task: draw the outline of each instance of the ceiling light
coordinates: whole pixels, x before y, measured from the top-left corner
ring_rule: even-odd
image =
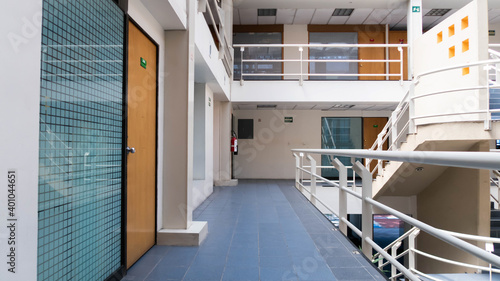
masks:
[[[258,9],[258,16],[276,16],[277,12],[277,9]]]
[[[443,16],[451,10],[452,9],[432,9],[426,14],[424,15],[426,16]]]
[[[355,9],[343,8],[337,8],[339,9],[335,9],[332,15],[333,16],[350,16],[354,10]]]
[[[277,105],[269,104],[260,104],[262,105],[257,105],[257,109],[274,109],[278,106]]]

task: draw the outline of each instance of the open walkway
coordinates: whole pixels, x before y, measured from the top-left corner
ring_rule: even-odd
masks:
[[[171,280],[247,280],[251,281],[258,280],[309,280],[313,281],[336,280],[364,281],[369,280],[386,280],[372,264],[312,205],[293,186],[293,180],[240,180],[238,187],[216,187],[213,194],[200,206],[195,211],[193,215],[195,220],[208,221],[209,233],[207,239],[198,247],[183,247],[155,246],[130,269],[124,280],[146,280],[150,281]]]

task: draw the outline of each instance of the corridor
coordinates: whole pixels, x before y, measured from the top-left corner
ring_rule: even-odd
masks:
[[[155,246],[133,266],[123,280],[146,280],[150,281],[171,280],[250,280],[274,281],[283,280],[339,281],[386,280],[378,271],[329,221],[294,188],[292,180],[240,180],[237,187],[215,187],[214,192],[193,214],[194,220],[208,221],[209,234],[200,247],[185,247]]]

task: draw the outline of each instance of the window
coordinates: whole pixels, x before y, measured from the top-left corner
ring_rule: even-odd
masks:
[[[243,66],[243,74],[282,74],[282,62],[245,62],[242,67],[241,62],[241,53],[240,48],[235,48],[234,53],[234,79],[238,81],[241,77],[242,68]],[[234,33],[233,38],[233,44],[282,44],[282,32],[243,32],[241,33]],[[260,47],[258,48],[245,48],[243,55],[243,59],[264,60],[282,60],[282,47]],[[243,76],[244,80],[280,80],[282,76],[280,75],[276,75],[272,76]]]
[[[362,149],[362,118],[358,117],[354,118],[323,117],[321,127],[321,149]],[[331,168],[323,168],[321,173],[323,177],[332,178],[338,178],[338,170]],[[321,166],[331,166],[331,158],[327,155],[322,155],[321,162]],[[348,157],[337,157],[345,166],[351,166],[351,159]],[[348,169],[348,177],[352,177],[352,170]]]
[[[238,138],[241,139],[253,139],[253,119],[238,119]]]
[[[358,48],[353,47],[339,48],[311,47],[309,53],[310,60],[358,60]],[[358,44],[358,36],[357,32],[309,32],[309,38],[310,44]],[[358,62],[310,62],[310,74],[333,74],[337,73],[342,74],[358,74]],[[310,76],[310,80],[357,80],[358,76],[316,76]]]

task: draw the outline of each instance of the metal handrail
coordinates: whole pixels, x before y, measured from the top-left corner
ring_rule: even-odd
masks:
[[[368,158],[404,162],[446,166],[467,168],[484,169],[493,169],[498,170],[500,167],[500,157],[497,153],[483,152],[446,152],[424,151],[412,151],[408,152],[394,151],[345,150],[339,149],[335,150],[321,149],[293,149],[295,156],[297,152],[304,154],[317,154],[339,156],[345,156],[353,158]],[[445,242],[476,256],[481,259],[496,266],[500,266],[500,257],[487,252],[452,235],[452,233],[438,229],[402,213],[396,210],[376,201],[371,198],[357,194],[363,201],[401,219],[406,222]],[[476,236],[466,235],[467,239]],[[388,254],[381,253],[386,259]],[[308,173],[312,176],[319,176],[312,173]],[[366,238],[365,242],[370,242]]]
[[[265,76],[273,77],[292,76],[299,76],[300,85],[302,85],[305,76],[313,77],[317,76],[326,77],[384,77],[389,81],[389,77],[399,77],[400,83],[403,81],[403,48],[410,46],[407,44],[233,44],[233,48],[240,48],[241,56],[241,62],[240,66],[241,70],[240,84],[243,86],[244,76],[248,77]],[[398,59],[347,59],[343,60],[335,59],[303,59],[303,49],[305,48],[387,48],[398,48],[400,54]],[[369,63],[400,63],[399,73],[389,73],[388,67],[384,73],[371,73],[367,74],[355,73],[305,73],[304,74],[302,64],[312,62],[319,62],[342,63],[348,62]],[[276,73],[243,73],[243,63],[248,63],[271,62],[292,62],[299,63],[300,67],[300,73]],[[300,54],[300,58],[286,59],[244,59],[243,53],[246,48],[298,48]]]

